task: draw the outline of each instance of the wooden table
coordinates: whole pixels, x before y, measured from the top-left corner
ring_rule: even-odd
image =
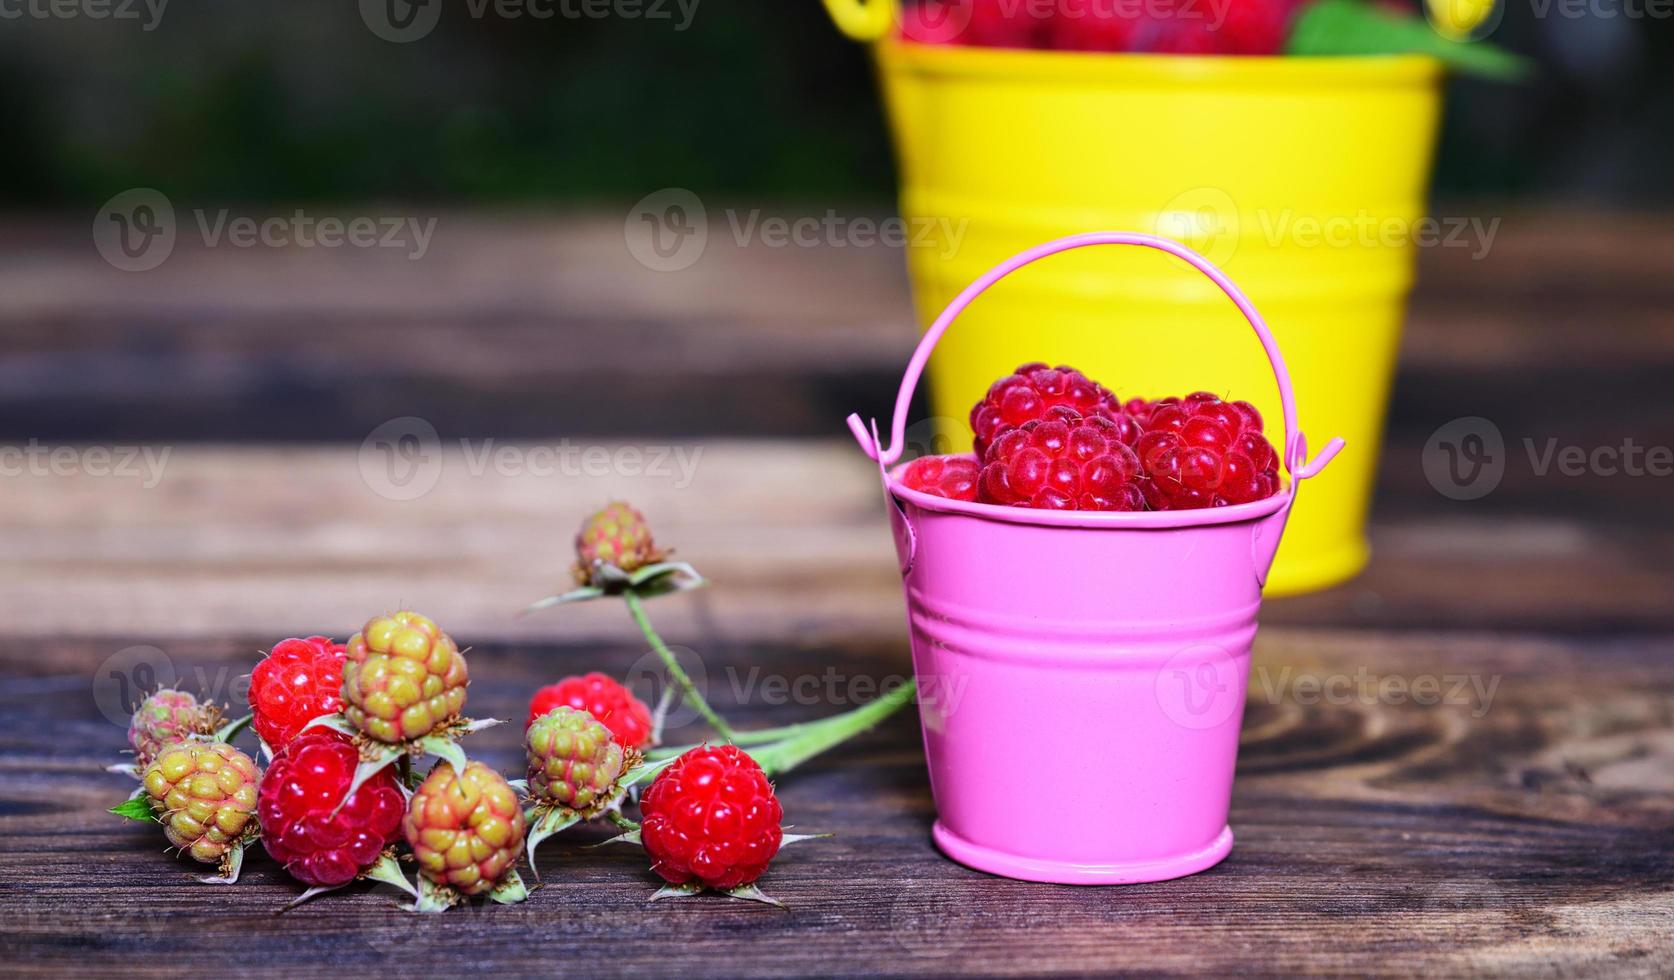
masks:
[[[1170,883],[1103,890],[1021,884],[965,870],[937,855],[915,718],[909,713],[779,781],[788,822],[837,837],[787,848],[763,883],[790,911],[716,898],[645,905],[656,884],[636,849],[580,847],[603,831],[544,846],[545,883],[527,903],[411,919],[387,887],[360,886],[276,916],[299,888],[259,854],[235,889],[197,885],[152,829],[105,815],[130,784],[101,770],[124,746],[112,705],[143,661],[228,701],[260,650],[292,633],[346,634],[369,615],[404,603],[430,612],[472,650],[471,714],[520,718],[530,689],[567,671],[633,672],[645,654],[621,608],[602,603],[521,619],[515,610],[562,581],[572,525],[590,505],[630,495],[714,587],[651,606],[668,639],[701,658],[713,698],[746,726],[807,720],[843,706],[764,697],[763,677],[887,681],[909,671],[898,583],[874,479],[837,428],[844,411],[882,406],[911,342],[898,254],[880,250],[717,249],[686,276],[657,277],[624,259],[615,216],[444,217],[429,265],[368,256],[183,250],[143,277],[105,269],[79,239],[80,221],[13,226],[0,268],[0,400],[4,441],[170,447],[160,482],[76,472],[0,475],[0,929],[3,973],[458,972],[723,975],[1176,972],[1667,976],[1674,968],[1674,539],[1668,477],[1541,475],[1515,454],[1499,491],[1476,502],[1449,501],[1426,483],[1419,454],[1434,428],[1464,414],[1492,417],[1513,443],[1674,445],[1674,289],[1669,221],[1564,213],[1511,213],[1485,261],[1442,250],[1425,254],[1373,524],[1374,566],[1348,587],[1269,604],[1259,638],[1232,818],[1239,846],[1217,869]],[[380,497],[363,474],[361,441],[376,424],[409,413],[434,421],[443,447],[434,488],[414,501]],[[690,477],[479,471],[482,447],[557,447],[697,453]],[[470,752],[508,772],[521,766],[515,724],[472,736]]]

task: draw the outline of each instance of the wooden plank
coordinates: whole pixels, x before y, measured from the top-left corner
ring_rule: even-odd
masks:
[[[101,810],[126,791],[123,778],[99,773],[124,739],[89,696],[103,643],[0,642],[0,874],[8,884],[0,912],[10,974],[72,969],[89,975],[248,972],[317,975],[355,969],[549,971],[555,963],[587,962],[590,973],[677,972],[701,975],[1119,973],[1665,975],[1674,963],[1669,920],[1674,911],[1674,639],[1559,639],[1454,631],[1393,637],[1370,631],[1268,629],[1260,637],[1232,818],[1240,843],[1220,868],[1177,882],[1099,890],[1015,883],[967,871],[939,857],[927,839],[932,809],[910,714],[779,781],[789,822],[838,836],[786,850],[763,884],[792,905],[789,913],[722,900],[644,905],[655,884],[637,851],[547,844],[544,885],[525,906],[465,910],[419,922],[396,910],[387,889],[357,887],[277,917],[273,913],[299,889],[264,857],[253,857],[235,890],[198,885],[145,826],[121,824]],[[472,711],[517,718],[526,691],[544,678],[587,665],[623,672],[635,661],[634,647],[513,642],[479,644],[472,654]],[[827,671],[883,679],[906,667],[898,643],[791,649],[732,646],[721,657],[793,678]],[[120,639],[163,646],[187,670],[246,667],[259,638],[207,641],[132,635]],[[1492,685],[1492,697],[1425,706],[1375,696],[1380,683],[1459,675]],[[472,736],[471,752],[507,772],[519,767],[515,725]],[[834,710],[828,705],[764,706],[757,701],[738,713],[752,725],[797,720]],[[1351,695],[1319,700],[1302,679],[1357,679]]]
[[[622,617],[585,607],[520,619],[518,609],[566,584],[573,529],[588,510],[620,496],[636,500],[649,514],[659,538],[702,568],[717,586],[670,612],[670,629],[697,646],[722,622],[729,637],[765,641],[900,637],[903,627],[899,579],[874,470],[847,442],[682,442],[585,444],[620,462],[623,448],[669,453],[666,474],[644,462],[595,475],[548,460],[535,470],[496,469],[491,460],[502,449],[527,462],[543,443],[451,443],[435,450],[433,490],[411,501],[379,496],[381,456],[366,456],[374,484],[364,477],[359,450],[340,447],[173,447],[156,487],[145,489],[146,476],[1,475],[0,547],[14,560],[0,566],[0,621],[11,635],[95,637],[140,633],[206,637],[324,632],[342,637],[373,613],[405,603],[426,609],[458,633],[482,639],[621,637]],[[1385,505],[1398,513],[1372,527],[1378,559],[1363,577],[1336,591],[1269,604],[1267,622],[1427,628],[1667,629],[1674,623],[1674,540],[1657,480],[1526,479],[1510,474],[1505,488],[1483,501],[1452,502],[1427,487],[1412,446],[1390,451]]]

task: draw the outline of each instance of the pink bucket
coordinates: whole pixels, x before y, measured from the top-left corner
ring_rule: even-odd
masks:
[[[910,361],[895,403],[890,448],[856,415],[847,424],[883,473],[906,593],[925,747],[938,816],[932,835],[944,853],[966,866],[1016,879],[1076,884],[1116,884],[1165,880],[1208,869],[1230,853],[1233,837],[1227,819],[1256,618],[1264,582],[1302,480],[1318,473],[1343,446],[1337,439],[1308,462],[1287,370],[1272,335],[1245,295],[1205,258],[1175,242],[1140,233],[1081,234],[1046,243],[1009,259],[968,286],[932,323]],[[1213,280],[1247,318],[1271,363],[1282,403],[1288,485],[1267,500],[1206,510],[1132,513],[1046,511],[948,500],[907,489],[897,479],[909,403],[932,349],[972,299],[1015,270],[1060,251],[1102,244],[1145,246],[1178,256]]]

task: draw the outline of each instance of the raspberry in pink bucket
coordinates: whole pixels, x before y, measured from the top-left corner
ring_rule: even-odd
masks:
[[[890,447],[856,415],[847,424],[883,472],[905,588],[927,759],[938,816],[932,834],[945,854],[970,867],[1014,878],[1081,885],[1161,881],[1205,870],[1227,856],[1233,843],[1227,819],[1250,656],[1263,584],[1302,481],[1320,472],[1343,446],[1337,439],[1308,461],[1285,363],[1264,321],[1240,290],[1204,257],[1172,241],[1142,234],[1102,232],[1057,239],[1014,256],[967,286],[929,328],[910,361],[893,411]],[[1216,283],[1247,318],[1269,359],[1283,407],[1284,465],[1291,481],[1267,498],[1212,508],[1164,511],[1031,509],[957,499],[911,488],[897,467],[911,397],[936,342],[972,300],[1011,272],[1049,255],[1096,244],[1155,248],[1182,259]],[[1029,738],[1016,737],[1019,708],[1052,707],[1031,713]],[[1019,805],[1029,798],[1052,801],[1050,806]]]

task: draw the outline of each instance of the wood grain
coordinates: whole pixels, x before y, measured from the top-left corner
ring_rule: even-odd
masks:
[[[911,714],[779,781],[789,823],[838,836],[789,848],[763,883],[792,906],[788,913],[724,900],[644,905],[655,884],[637,850],[550,844],[541,851],[546,882],[523,907],[461,910],[420,924],[395,908],[391,889],[360,886],[276,917],[298,888],[264,857],[251,860],[243,883],[231,889],[194,884],[189,866],[162,853],[155,831],[102,813],[131,784],[98,770],[122,746],[123,729],[100,716],[88,693],[107,647],[144,639],[166,650],[182,673],[215,677],[247,668],[262,637],[222,642],[127,636],[94,643],[8,643],[0,653],[5,709],[0,786],[0,872],[9,885],[0,913],[10,973],[72,968],[89,974],[267,972],[312,975],[352,969],[541,971],[580,961],[601,975],[967,974],[1120,972],[1609,975],[1663,976],[1674,957],[1674,657],[1670,643],[1443,632],[1389,638],[1375,631],[1267,628],[1260,637],[1232,818],[1240,842],[1229,861],[1208,873],[1165,884],[1094,890],[1010,882],[967,871],[939,857],[927,838],[931,809]],[[639,651],[631,646],[484,643],[473,649],[472,711],[516,718],[528,688],[558,673],[593,666],[627,672]],[[907,669],[900,645],[733,649],[707,658],[713,680],[752,664],[790,679],[826,673],[883,680]],[[1493,695],[1425,706],[1362,693],[1428,678],[1472,677]],[[472,736],[471,752],[508,772],[519,766],[515,725]],[[750,704],[736,713],[753,725],[822,715],[840,704]],[[1353,695],[1318,700],[1308,680],[1357,677]],[[723,705],[732,691],[723,682],[710,688]]]
[[[1509,442],[1674,445],[1674,284],[1665,273],[1674,230],[1661,216],[1508,211],[1490,255],[1424,252],[1371,522],[1374,564],[1345,587],[1265,604],[1231,817],[1239,845],[1222,866],[1178,882],[1107,890],[1031,885],[978,875],[938,856],[915,718],[907,713],[779,782],[790,823],[838,836],[789,848],[763,882],[791,911],[713,900],[645,905],[656,884],[635,849],[584,849],[601,831],[543,848],[544,884],[528,903],[413,921],[386,888],[356,887],[277,916],[298,888],[261,856],[234,890],[197,885],[151,830],[104,814],[129,785],[102,770],[123,748],[120,695],[163,674],[232,702],[258,652],[287,634],[346,634],[371,613],[408,603],[432,613],[472,650],[471,713],[517,719],[533,686],[591,666],[632,678],[647,657],[621,610],[601,603],[520,619],[517,609],[564,583],[574,522],[602,500],[630,496],[714,586],[652,607],[667,637],[700,666],[713,698],[751,726],[807,720],[863,697],[772,698],[761,678],[885,682],[909,669],[899,583],[874,473],[834,426],[849,409],[885,403],[912,340],[899,254],[879,250],[720,248],[678,281],[639,269],[621,248],[619,215],[442,216],[432,263],[371,254],[267,254],[183,248],[155,273],[130,277],[98,262],[78,221],[0,224],[0,445],[72,440],[169,448],[161,479],[0,473],[0,975],[477,974],[692,976],[1097,974],[1667,976],[1674,972],[1674,530],[1666,478],[1541,473],[1515,456],[1494,494],[1453,502],[1430,488],[1420,462],[1435,428],[1466,414],[1493,418]],[[437,422],[436,484],[413,500],[378,495],[380,459],[360,452],[373,425],[411,413]],[[695,466],[658,475],[497,468],[492,453],[560,447],[563,430],[575,452],[681,454]],[[519,766],[515,725],[473,735],[470,751],[509,773]]]

